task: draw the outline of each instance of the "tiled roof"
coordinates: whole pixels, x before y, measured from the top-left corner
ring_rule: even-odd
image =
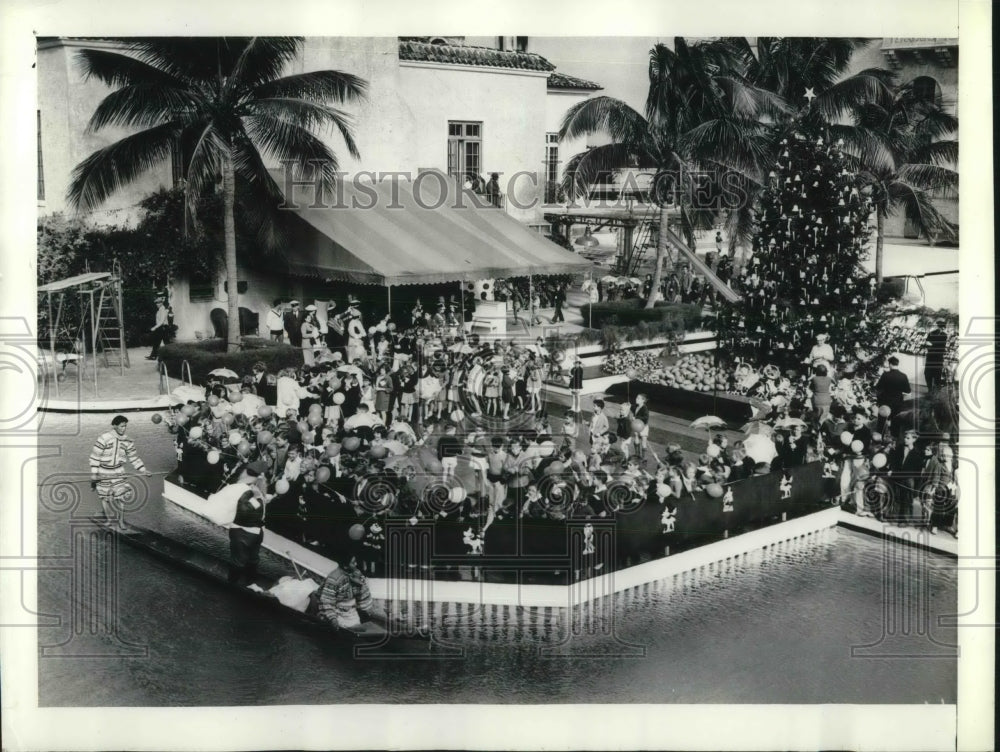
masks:
[[[553,72],[548,79],[548,88],[553,89],[575,89],[600,90],[604,88],[597,83],[558,72]]]
[[[543,57],[533,53],[469,46],[434,44],[410,40],[399,40],[399,56],[400,60],[527,70],[542,71],[553,71],[556,67]]]

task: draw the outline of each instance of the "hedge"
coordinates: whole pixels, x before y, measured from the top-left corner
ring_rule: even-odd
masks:
[[[645,322],[671,322],[681,331],[696,328],[701,322],[701,307],[693,304],[658,303],[651,309],[646,309],[644,300],[635,298],[621,301],[586,304],[580,307],[583,320],[591,328],[600,329],[607,325],[630,326]]]
[[[170,378],[181,379],[182,362],[187,361],[190,367],[192,382],[203,385],[209,372],[217,368],[229,368],[242,377],[251,373],[253,364],[259,361],[265,364],[268,372],[273,373],[288,367],[298,368],[303,365],[302,351],[287,344],[275,343],[261,338],[243,337],[241,350],[233,353],[226,352],[226,342],[221,339],[209,339],[196,342],[175,343],[163,346],[159,349],[159,358],[165,365]]]

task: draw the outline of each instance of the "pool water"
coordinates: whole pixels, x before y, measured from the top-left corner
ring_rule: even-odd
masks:
[[[437,642],[418,657],[355,657],[351,649],[289,623],[270,619],[245,598],[124,545],[117,548],[117,619],[107,609],[84,613],[82,634],[72,633],[73,585],[69,570],[39,572],[39,612],[62,616],[62,625],[40,627],[39,701],[42,706],[150,706],[379,703],[954,703],[956,699],[955,629],[943,618],[956,612],[957,577],[953,560],[834,527],[826,532],[726,566],[681,575],[616,595],[570,618],[558,610],[451,609],[434,625]],[[136,522],[211,548],[225,545],[219,533],[162,502],[155,478],[147,502],[134,516]],[[39,491],[39,553],[72,558],[72,537],[67,511],[54,502],[49,485]],[[174,455],[161,430],[137,419],[129,430],[152,470],[169,470]],[[92,421],[79,436],[61,440],[63,468],[46,467],[46,472],[86,473],[88,446],[105,421]],[[76,517],[94,513],[99,506],[88,488],[83,488]]]

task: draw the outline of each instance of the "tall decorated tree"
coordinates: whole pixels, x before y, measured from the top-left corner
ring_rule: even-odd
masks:
[[[793,367],[805,361],[818,333],[827,334],[838,361],[860,361],[862,366],[876,354],[867,351],[866,332],[875,313],[875,281],[860,267],[868,252],[869,218],[872,208],[863,179],[850,169],[851,159],[841,151],[841,143],[831,143],[826,129],[799,123],[779,139],[778,155],[756,206],[752,251],[747,255],[737,282],[743,299],[720,309],[718,323],[722,351],[751,364],[761,366],[771,363],[783,368]]]

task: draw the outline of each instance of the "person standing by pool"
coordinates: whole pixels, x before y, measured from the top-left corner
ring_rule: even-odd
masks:
[[[272,305],[265,317],[265,325],[269,332],[271,341],[282,343],[284,332],[284,320],[282,307],[280,298],[274,300]]]
[[[943,382],[944,365],[947,343],[947,335],[944,330],[945,322],[942,318],[935,322],[935,328],[927,334],[926,343],[925,365],[924,372],[926,385],[929,390],[935,390],[941,386]]]
[[[107,522],[116,524],[122,529],[126,528],[123,517],[125,502],[131,490],[124,473],[124,466],[126,461],[130,463],[136,471],[147,477],[152,476],[138,455],[133,440],[126,435],[128,420],[124,415],[118,415],[111,421],[112,429],[103,433],[97,438],[90,454],[91,486],[97,493]]]
[[[569,386],[572,396],[571,410],[575,413],[581,412],[581,406],[580,402],[583,385],[583,369],[581,360],[577,357],[570,372],[569,382]]]
[[[151,353],[145,358],[148,360],[156,360],[158,357],[158,351],[161,344],[166,339],[169,322],[169,311],[166,305],[164,295],[156,295],[155,302],[157,306],[155,322],[151,329],[152,343]]]

